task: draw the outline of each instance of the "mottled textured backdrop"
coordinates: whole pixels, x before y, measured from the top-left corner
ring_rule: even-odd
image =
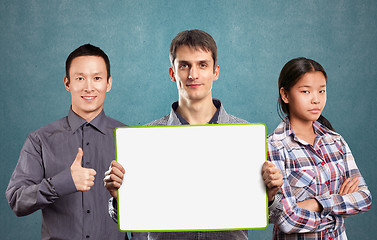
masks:
[[[213,89],[214,97],[221,99],[228,112],[251,122],[264,122],[267,126],[267,132],[271,133],[280,121],[276,111],[278,75],[284,64],[292,58],[303,56],[317,60],[324,66],[328,74],[328,100],[324,114],[350,145],[359,168],[374,195],[377,191],[377,185],[375,156],[377,128],[377,2],[372,0],[364,1],[345,0],[341,1],[256,1],[246,0],[188,1],[120,0],[98,1],[87,0],[73,1],[3,0],[0,4],[0,78],[1,100],[0,129],[1,135],[0,192],[4,193],[19,156],[19,152],[28,133],[68,114],[70,95],[62,85],[65,72],[65,59],[72,50],[85,43],[91,43],[102,48],[110,56],[113,86],[106,99],[105,111],[108,115],[130,125],[141,125],[168,114],[171,102],[177,99],[177,91],[168,74],[169,61],[168,50],[172,38],[182,30],[198,28],[209,32],[217,42],[219,51],[220,76]],[[11,212],[4,195],[0,199],[0,225],[1,239],[40,239],[41,211],[19,219]],[[370,239],[377,220],[377,211],[373,206],[371,212],[348,218],[346,223],[349,239]],[[265,230],[249,231],[250,239],[271,239],[271,226]],[[102,181],[99,173],[96,181]]]

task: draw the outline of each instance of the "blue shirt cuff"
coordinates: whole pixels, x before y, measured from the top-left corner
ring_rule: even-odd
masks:
[[[322,205],[323,209],[321,213],[320,214],[322,218],[323,218],[329,215],[332,211],[333,205],[333,201],[330,195],[322,195],[320,196],[316,196],[315,199]]]

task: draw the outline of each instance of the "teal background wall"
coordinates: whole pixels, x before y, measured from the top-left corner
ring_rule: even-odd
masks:
[[[171,102],[177,99],[176,86],[169,80],[168,69],[169,65],[168,48],[173,37],[182,30],[198,28],[209,32],[217,42],[219,50],[220,78],[214,83],[213,96],[221,99],[228,112],[252,122],[264,122],[267,126],[267,132],[271,133],[280,121],[276,111],[277,91],[277,78],[282,67],[291,58],[303,56],[315,59],[324,66],[328,74],[328,101],[324,114],[350,145],[358,165],[373,195],[377,192],[376,164],[377,106],[377,2],[372,0],[358,1],[345,0],[339,1],[300,1],[253,1],[249,0],[187,1],[148,1],[144,0],[72,1],[3,0],[0,4],[0,75],[1,99],[0,130],[1,134],[0,191],[3,195],[0,199],[0,239],[40,239],[41,215],[40,211],[25,217],[17,218],[8,206],[4,193],[17,162],[20,150],[28,133],[66,115],[70,104],[70,95],[63,86],[64,66],[66,58],[70,52],[82,44],[91,43],[102,48],[110,57],[113,80],[113,87],[106,100],[105,110],[108,115],[130,125],[141,125],[168,114]],[[372,207],[372,211],[345,219],[349,239],[370,239],[377,220],[377,211]],[[250,231],[249,239],[271,239],[271,226],[265,230]]]

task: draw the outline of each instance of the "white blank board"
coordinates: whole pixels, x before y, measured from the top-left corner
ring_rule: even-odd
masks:
[[[116,148],[117,160],[125,169],[125,177],[122,185],[118,192],[118,220],[120,231],[172,231],[250,229],[263,228],[267,227],[267,198],[266,191],[261,174],[261,169],[266,157],[266,130],[264,124],[232,124],[230,125],[171,126],[147,127],[124,127],[116,129]]]

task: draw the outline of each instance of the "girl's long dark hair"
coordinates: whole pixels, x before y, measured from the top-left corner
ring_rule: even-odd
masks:
[[[278,81],[279,98],[278,99],[278,113],[282,120],[285,113],[289,118],[289,109],[288,104],[283,101],[280,93],[280,89],[283,88],[288,91],[295,85],[304,74],[311,72],[319,71],[322,72],[327,82],[327,75],[323,67],[317,62],[311,59],[303,58],[305,57],[296,58],[291,60],[285,64],[280,73]],[[317,121],[331,130],[335,131],[330,122],[323,116],[321,114]]]

